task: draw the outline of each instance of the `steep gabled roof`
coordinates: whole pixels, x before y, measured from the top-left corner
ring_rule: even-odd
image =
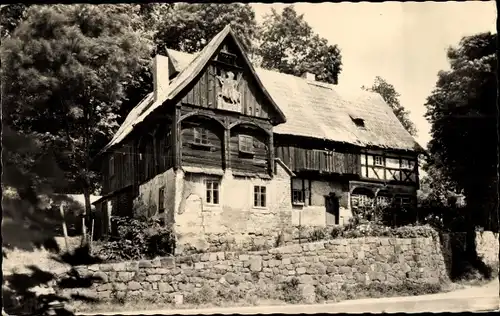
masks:
[[[373,147],[412,151],[424,151],[403,126],[390,107],[379,94],[362,90],[361,88],[354,89],[347,87],[306,80],[300,77],[262,69],[257,69],[257,73],[272,96],[279,105],[287,117],[287,122],[273,128],[274,134],[293,135],[322,139],[350,144],[365,147]],[[362,119],[364,124],[360,126],[356,126],[355,119]]]
[[[303,78],[268,70],[256,68],[256,73],[266,88],[285,114],[287,118],[287,122],[274,127],[274,134],[302,136],[340,142],[365,147],[374,147],[421,152],[425,151],[406,130],[395,115],[390,107],[379,94],[367,91],[360,88],[354,89],[340,85],[333,85],[314,81],[310,81]],[[187,63],[195,57],[182,52],[182,63]],[[364,123],[362,127],[356,125],[355,119],[361,119]]]
[[[231,29],[228,25],[220,32],[204,47],[202,51],[195,55],[168,50],[169,57],[173,59],[172,63],[176,71],[180,71],[178,75],[168,85],[169,92],[167,96],[164,100],[153,100],[153,93],[148,94],[129,114],[120,128],[108,145],[103,148],[99,154],[107,150],[111,147],[121,142],[133,129],[138,124],[142,121],[155,110],[161,106],[165,101],[174,99],[183,89],[197,77],[216,53],[224,40],[229,36],[232,38],[249,68],[256,82],[273,107],[279,115],[278,123],[282,123],[286,121],[286,117],[267,91],[255,71],[252,64],[246,55],[237,37]],[[191,60],[188,62],[190,56]]]

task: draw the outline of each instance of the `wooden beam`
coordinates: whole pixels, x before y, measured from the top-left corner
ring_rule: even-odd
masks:
[[[269,165],[270,169],[269,171],[272,176],[273,176],[275,167],[274,162],[275,153],[274,152],[274,144],[273,133],[270,133],[268,137],[268,141],[269,145],[268,144],[269,160]]]
[[[227,116],[224,121],[225,128],[224,129],[224,137],[223,141],[224,155],[224,167],[225,169],[229,169],[231,168],[230,149],[230,130]]]
[[[181,152],[182,150],[181,145],[182,147],[181,134],[181,123],[179,119],[180,119],[181,115],[181,111],[180,107],[176,107],[175,112],[174,119],[172,125],[172,132],[173,158],[173,162],[174,170],[178,170],[179,169],[181,165],[182,154]]]

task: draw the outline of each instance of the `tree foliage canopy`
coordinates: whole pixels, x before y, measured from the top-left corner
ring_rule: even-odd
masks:
[[[190,53],[198,52],[219,32],[227,25],[230,24],[242,43],[245,49],[249,51],[252,49],[252,42],[256,35],[256,25],[255,14],[252,8],[247,4],[233,3],[226,3],[222,4],[214,3],[177,3],[166,8],[164,7],[157,7],[152,10],[162,10],[163,15],[156,19],[157,32],[155,38],[155,42],[159,53],[163,53],[166,48],[179,50]]]
[[[78,4],[72,5],[31,6],[27,12],[26,18],[2,44],[2,88],[4,121],[14,129],[32,137],[54,151],[63,170],[68,171],[68,177],[88,185],[91,175],[88,171],[89,158],[97,151],[116,129],[117,110],[125,96],[125,88],[135,81],[133,74],[149,61],[150,45],[143,35],[137,6],[125,5],[97,5]]]
[[[428,145],[431,156],[429,163],[432,167],[437,168],[445,179],[451,183],[459,190],[463,190],[468,204],[477,206],[478,224],[490,226],[498,220],[498,195],[497,163],[498,159],[497,112],[496,100],[497,88],[496,76],[497,62],[495,54],[497,35],[489,33],[483,33],[472,36],[464,37],[457,46],[449,49],[447,55],[452,69],[439,72],[436,87],[427,100],[427,111],[426,116],[430,122],[432,139]]]
[[[330,83],[337,84],[342,63],[340,51],[337,45],[329,45],[326,39],[320,37],[312,31],[312,29],[304,19],[303,15],[298,15],[293,6],[284,7],[284,9],[280,15],[274,8],[270,15],[266,16],[259,32],[259,44],[258,53],[262,59],[261,66],[267,69],[277,70],[281,72],[294,75],[299,76],[306,72],[312,73],[316,75],[317,80]]]
[[[414,124],[409,117],[409,113],[400,103],[399,99],[400,95],[395,89],[393,85],[389,83],[384,79],[377,75],[371,87],[361,87],[364,89],[370,91],[375,92],[381,95],[384,100],[392,109],[394,113],[399,120],[405,128],[411,135],[416,136],[417,130]]]

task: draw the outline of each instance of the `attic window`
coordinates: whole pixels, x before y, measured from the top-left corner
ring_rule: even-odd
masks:
[[[236,59],[236,55],[226,52],[220,52],[218,55],[218,56],[217,60],[226,64],[233,65],[235,65]]]
[[[365,128],[365,123],[363,118],[358,117],[350,116],[352,121],[353,121],[355,125],[361,128]]]

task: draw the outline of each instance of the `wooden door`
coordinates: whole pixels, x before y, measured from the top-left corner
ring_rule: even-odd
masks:
[[[339,223],[339,199],[333,194],[331,194],[325,197],[325,203],[326,213],[325,211],[326,219],[326,224],[327,226],[332,225],[338,225]]]

